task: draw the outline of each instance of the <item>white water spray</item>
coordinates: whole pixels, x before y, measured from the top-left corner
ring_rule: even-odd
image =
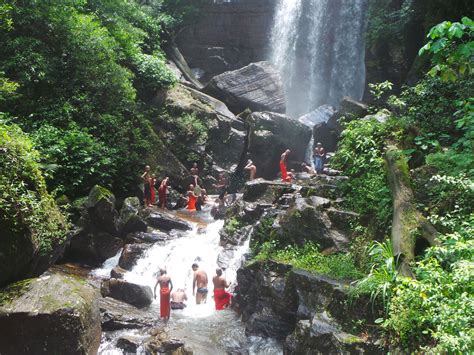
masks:
[[[364,38],[368,0],[277,0],[273,29],[272,30],[270,59],[280,71],[284,82],[287,102],[287,113],[293,116],[299,116],[310,111],[323,104],[338,105],[340,100],[343,96],[349,96],[355,99],[362,99],[365,83],[365,47]]]

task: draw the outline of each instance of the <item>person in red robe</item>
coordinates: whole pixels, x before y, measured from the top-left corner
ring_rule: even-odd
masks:
[[[222,274],[222,269],[216,269],[216,274],[213,278],[214,288],[214,296],[215,306],[216,310],[222,310],[228,307],[231,303],[232,295],[224,290],[230,286],[230,285]]]
[[[166,177],[161,183],[159,188],[158,189],[158,197],[159,201],[158,202],[158,206],[162,208],[166,208],[167,204],[167,189],[168,185],[169,177]]]
[[[156,300],[156,289],[159,283],[160,287],[160,317],[164,319],[166,323],[170,317],[170,296],[173,286],[171,279],[167,274],[167,271],[164,269],[160,269],[160,275],[158,278],[154,288],[154,297]]]
[[[187,207],[188,210],[195,211],[196,209],[196,205],[197,197],[194,192],[194,185],[192,184],[190,184],[188,189],[187,196],[188,200]]]
[[[281,180],[287,182],[288,180],[287,163],[288,157],[291,152],[288,148],[286,151],[281,154],[280,162]]]

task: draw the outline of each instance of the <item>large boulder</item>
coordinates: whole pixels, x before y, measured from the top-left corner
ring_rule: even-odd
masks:
[[[104,297],[99,300],[100,311],[102,322],[102,329],[104,330],[111,331],[123,329],[135,329],[149,327],[153,325],[155,321],[154,317],[150,315],[150,313],[144,310],[139,309],[129,304],[110,297]]]
[[[130,233],[139,232],[146,232],[147,228],[147,223],[140,217],[139,213],[141,205],[138,197],[129,197],[124,200],[122,207],[120,211],[119,220],[120,231],[122,236],[125,236]]]
[[[148,244],[145,244],[129,244],[125,245],[122,251],[121,255],[119,259],[118,266],[126,270],[131,270],[138,260],[140,258],[145,254],[146,250],[148,250],[149,246]]]
[[[280,215],[278,222],[280,226],[279,232],[285,238],[299,245],[303,245],[307,242],[315,242],[323,249],[328,249],[334,251],[343,251],[347,249],[349,242],[348,236],[343,232],[335,228],[325,210],[330,207],[331,201],[322,197],[314,196],[307,198],[296,198],[295,201],[287,211]]]
[[[248,108],[253,111],[269,111],[281,113],[285,113],[286,109],[284,89],[279,72],[268,62],[258,62],[249,65],[237,70],[223,73],[211,79],[211,80],[204,89],[208,93],[226,103],[230,110],[237,114]]]
[[[215,166],[229,170],[240,161],[245,145],[245,139],[246,135],[244,122],[236,117],[227,107],[224,103],[197,90],[181,85],[177,85],[156,98],[153,103],[158,107],[166,110],[167,115],[171,116],[175,119],[156,119],[155,130],[168,144],[168,151],[181,161],[187,164],[197,161],[202,168],[203,176],[212,172],[210,167]],[[189,176],[189,172],[184,168],[177,169],[172,161],[168,162],[163,161],[161,165],[166,173],[175,181],[180,181]],[[182,120],[188,119],[191,115],[203,128],[199,141],[182,128]],[[182,166],[181,162],[178,166]]]
[[[305,160],[307,147],[311,137],[311,131],[309,127],[287,116],[281,114],[270,112],[254,112],[247,119],[250,128],[247,152],[249,158],[252,159],[257,167],[257,175],[266,179],[274,179],[279,169],[279,163],[281,154],[287,149],[292,150],[289,158],[290,162],[288,168],[298,167],[291,162],[301,162]]]
[[[128,282],[123,280],[117,279],[111,279],[109,280],[104,280],[101,285],[101,292],[103,297],[111,297],[122,301],[130,304],[138,308],[148,307],[153,301],[153,293],[150,287],[136,284]]]
[[[118,235],[118,213],[115,207],[115,196],[110,191],[103,187],[96,185],[91,190],[85,202],[85,207],[87,210],[88,216],[92,222],[102,230],[112,235]]]
[[[162,212],[152,212],[146,219],[149,225],[154,228],[157,228],[161,230],[169,231],[173,229],[184,230],[182,231],[192,230],[192,225],[189,223],[175,216]]]
[[[286,193],[292,192],[296,191],[294,187],[286,183],[282,182],[271,181],[258,179],[257,180],[250,181],[245,184],[243,197],[244,201],[249,202],[264,202],[272,204],[280,198],[280,196]]]
[[[101,337],[101,326],[98,302],[99,295],[95,289],[75,277],[58,274],[44,274],[41,278],[31,279],[12,285],[2,292],[0,311],[0,327],[1,331],[0,342],[1,353],[7,355],[12,354],[81,354],[85,355],[97,353]]]

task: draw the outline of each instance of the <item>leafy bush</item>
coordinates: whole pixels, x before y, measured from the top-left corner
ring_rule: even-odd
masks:
[[[67,222],[46,190],[46,184],[39,167],[39,155],[33,148],[33,144],[17,125],[7,125],[0,120],[0,227],[2,234],[0,245],[4,257],[12,254],[28,252],[21,249],[25,236],[31,235],[40,253],[45,254],[64,240],[67,232]]]
[[[112,178],[115,171],[115,167],[113,163],[115,156],[115,149],[107,146],[88,133],[73,125],[66,130],[62,130],[49,125],[45,125],[34,133],[34,137],[37,147],[42,153],[41,161],[48,172],[47,179],[50,183],[49,185],[59,194],[65,194],[69,196],[87,195],[88,191],[88,187],[101,183],[107,186],[111,186]]]

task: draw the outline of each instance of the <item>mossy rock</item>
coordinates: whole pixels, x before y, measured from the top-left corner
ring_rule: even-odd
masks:
[[[0,293],[3,297],[4,302],[0,307],[0,326],[2,333],[0,340],[0,348],[3,354],[24,354],[28,353],[43,354],[92,354],[97,352],[101,337],[101,324],[98,300],[100,296],[97,291],[80,278],[58,274],[45,274],[41,277],[17,283]]]

